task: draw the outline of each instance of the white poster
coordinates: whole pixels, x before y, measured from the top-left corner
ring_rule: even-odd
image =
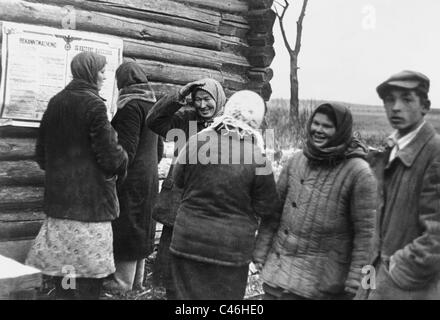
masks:
[[[50,98],[63,89],[71,80],[70,62],[75,55],[83,51],[92,51],[103,55],[107,58],[106,73],[106,80],[100,94],[106,101],[108,112],[110,120],[116,111],[117,88],[115,78],[115,70],[122,62],[123,41],[117,38],[73,30],[62,30],[54,28],[22,24],[3,22],[2,62],[0,109],[0,124],[7,124],[23,126],[38,126]]]

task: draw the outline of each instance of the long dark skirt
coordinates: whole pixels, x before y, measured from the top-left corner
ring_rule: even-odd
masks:
[[[248,265],[237,267],[226,266],[202,262],[184,258],[171,254],[171,269],[176,297],[179,300],[242,300],[244,297],[247,283],[248,271]]]
[[[159,243],[158,250],[156,258],[153,269],[153,284],[156,286],[163,286],[166,290],[167,299],[171,300],[175,300],[174,289],[171,272],[170,251],[169,249],[171,242],[173,230],[173,227],[163,225],[162,231]]]

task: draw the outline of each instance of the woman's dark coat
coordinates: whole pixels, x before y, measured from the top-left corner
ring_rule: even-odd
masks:
[[[112,121],[112,125],[118,133],[119,142],[127,152],[129,160],[127,177],[123,183],[118,186],[118,194],[120,205],[120,217],[113,222],[114,244],[115,259],[124,260],[138,260],[147,256],[152,252],[154,233],[154,225],[151,215],[158,189],[158,137],[145,124],[146,117],[153,103],[139,100],[131,100],[122,109],[118,110]]]
[[[36,145],[36,160],[42,169],[46,170],[44,203],[45,213],[50,217],[90,222],[112,221],[119,215],[119,208],[115,185],[118,175],[124,175],[126,170],[127,154],[117,142],[117,136],[108,119],[106,106],[95,87],[85,81],[75,79],[64,89],[50,100],[41,122]]]
[[[190,108],[182,108],[183,105],[179,102],[179,94],[176,92],[162,97],[154,106],[147,118],[147,125],[156,133],[165,139],[169,131],[173,129],[181,129],[185,134],[186,141],[192,135],[200,131],[206,127],[208,124],[199,117],[194,109]],[[169,170],[168,174],[162,185],[162,193],[169,193],[169,198],[167,206],[161,204],[154,210],[154,219],[159,222],[167,226],[173,226],[176,214],[181,198],[182,190],[175,187],[172,175],[173,169],[173,164]],[[195,120],[196,124],[194,132],[190,132],[189,122]]]
[[[121,90],[118,105],[118,110],[112,121],[113,126],[117,132],[119,141],[128,154],[128,165],[127,176],[123,183],[118,185],[117,189],[120,205],[120,217],[113,222],[114,246],[115,260],[131,261],[145,258],[152,252],[154,243],[155,224],[152,218],[152,211],[158,191],[158,166],[163,150],[162,140],[146,126],[146,118],[155,101],[154,94],[149,85],[147,77],[140,67],[135,62],[128,62],[121,65],[116,72],[118,86]],[[119,105],[123,97],[129,97],[130,101]],[[143,90],[143,94],[135,95]]]

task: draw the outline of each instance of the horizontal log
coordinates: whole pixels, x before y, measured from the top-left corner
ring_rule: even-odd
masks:
[[[270,68],[253,68],[248,71],[248,77],[251,81],[258,82],[269,82],[273,77],[273,70]]]
[[[255,10],[249,12],[247,16],[248,21],[253,33],[263,33],[267,32],[272,33],[273,26],[276,19],[276,14],[273,10],[269,9],[261,9]]]
[[[76,9],[81,9],[91,11],[102,12],[146,21],[150,21],[179,26],[216,33],[218,32],[221,18],[220,14],[216,11],[204,9],[187,7],[183,4],[165,0],[158,1],[154,0],[116,0],[106,1],[96,0],[92,1],[80,0],[25,0],[29,2],[50,4],[60,6],[70,5]]]
[[[248,56],[247,54],[248,60],[252,66],[257,67],[269,67],[272,61],[275,56],[275,51],[273,47],[271,46],[268,46],[264,47],[249,47]]]
[[[0,161],[4,161],[27,160],[34,159],[35,151],[35,139],[29,138],[24,138],[20,139],[16,138],[0,138]],[[1,176],[1,169],[0,174]]]
[[[45,215],[43,211],[27,210],[29,211],[10,212],[4,213],[0,212],[0,222],[13,222],[32,221],[40,221],[44,219]]]
[[[238,13],[244,13],[249,10],[249,6],[247,1],[234,0],[221,0],[223,1],[215,0],[174,0],[177,2],[188,4],[194,6],[200,6],[198,7],[213,9],[221,12]]]
[[[238,55],[241,55],[246,56],[249,47],[246,41],[246,39],[232,36],[222,35],[221,38],[221,45],[222,49],[221,51]]]
[[[76,26],[78,30],[112,35],[137,39],[150,40],[179,44],[216,50],[221,50],[221,40],[219,34],[195,30],[190,28],[174,26],[122,17],[110,14],[91,11],[79,10],[75,10]],[[53,27],[61,28],[62,18],[66,13],[64,8],[51,5],[45,5],[38,3],[31,3],[20,0],[2,0],[0,3],[0,16],[2,20],[41,25],[41,24]]]
[[[12,222],[0,222],[0,241],[5,241],[34,238],[38,233],[43,222],[42,219],[38,221],[34,221]]]
[[[30,239],[11,241],[0,241],[0,254],[4,256],[15,260],[21,263],[24,263],[31,247],[34,241],[33,237]]]
[[[0,186],[44,186],[44,171],[40,169],[38,165],[35,161],[26,160],[24,161],[0,161]]]
[[[224,35],[233,36],[243,38],[245,38],[249,30],[248,26],[244,27],[240,24],[238,24],[234,22],[227,21],[221,22],[219,29],[219,34]]]
[[[34,238],[37,234],[41,225],[44,220],[46,216],[42,211],[29,210],[27,211],[19,211],[4,213],[0,213],[0,241],[7,241],[21,239],[30,239]]]
[[[243,16],[234,15],[230,14],[222,14],[222,18],[220,23],[219,32],[222,35],[234,36],[236,37],[245,38],[250,29],[248,22]]]
[[[244,56],[231,53],[223,52],[172,44],[138,40],[124,38],[124,48],[123,52],[124,56],[171,63],[176,64],[221,70],[223,65],[233,66],[235,68],[247,68],[250,66],[247,60]]]
[[[137,63],[141,65],[143,69],[148,75],[151,81],[178,84],[182,85],[200,78],[209,77],[213,78],[219,81],[219,82],[223,82],[223,77],[221,72],[216,70],[192,67],[186,66],[176,65],[154,61],[148,60],[138,59]]]
[[[247,41],[250,47],[251,46],[255,47],[272,46],[274,43],[274,37],[272,33],[254,33],[250,32],[247,36]]]
[[[167,83],[155,82],[150,82],[150,84],[155,93],[157,99],[159,99],[163,96],[170,93],[176,92],[183,86],[181,85],[171,84]]]
[[[42,187],[8,187],[0,186],[0,212],[5,212],[25,210],[42,210],[43,206],[44,188]]]
[[[222,13],[221,15],[221,19],[222,21],[226,21],[235,22],[245,26],[249,27],[248,21],[244,14],[236,14]]]
[[[38,128],[21,127],[7,126],[0,126],[0,139],[5,138],[37,138]]]
[[[223,83],[225,87],[236,89],[244,88],[248,80],[245,76],[235,74],[223,73],[217,70],[189,67],[158,62],[147,60],[140,60],[136,60],[143,68],[153,82],[160,82],[183,85],[189,82],[199,79],[207,77],[215,79],[221,83]]]

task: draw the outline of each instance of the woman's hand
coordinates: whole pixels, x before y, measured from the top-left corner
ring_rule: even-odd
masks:
[[[263,268],[263,264],[261,263],[255,262],[251,262],[249,268],[252,274],[260,273],[261,272]]]
[[[181,101],[195,89],[198,87],[204,86],[206,84],[202,81],[198,80],[196,81],[195,81],[188,83],[179,90],[179,95]]]

